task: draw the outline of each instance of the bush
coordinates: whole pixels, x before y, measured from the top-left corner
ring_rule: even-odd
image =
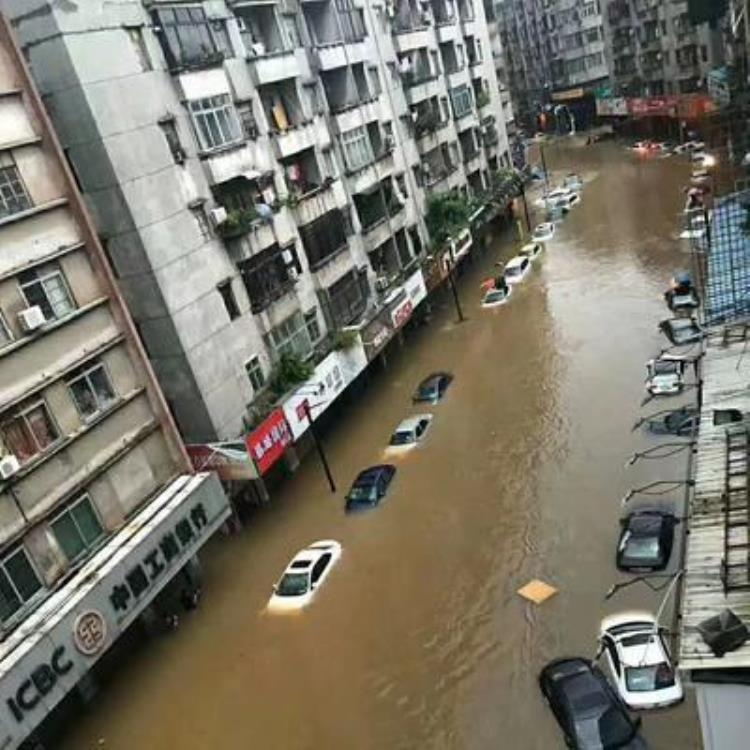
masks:
[[[302,360],[297,354],[283,354],[280,359],[271,375],[269,387],[274,394],[279,397],[285,394],[294,386],[305,381],[310,378],[314,371],[314,366],[309,362]]]

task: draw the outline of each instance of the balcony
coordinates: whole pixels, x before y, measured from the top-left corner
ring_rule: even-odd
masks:
[[[368,61],[368,47],[366,41],[364,39],[351,42],[338,41],[315,47],[313,52],[317,66],[322,71],[326,71]]]
[[[303,226],[312,222],[329,212],[346,205],[346,197],[340,182],[328,177],[322,184],[294,197],[294,202],[291,208],[298,226]]]
[[[331,0],[324,0],[320,2],[306,2],[302,4],[303,14],[309,30],[313,46],[318,49],[361,43],[366,37],[366,28],[364,22],[364,12],[362,8],[353,8],[345,9],[342,4],[337,10]]]
[[[446,0],[431,0],[431,8],[434,21],[436,26],[442,26],[455,23],[457,19],[453,3],[446,2]]]
[[[286,248],[281,248],[277,245],[273,245],[260,253],[237,264],[251,304],[251,311],[255,314],[262,312],[294,290],[299,270],[299,265],[293,245]]]
[[[251,77],[255,86],[271,83],[299,75],[300,71],[293,47],[282,32],[275,4],[257,4],[237,7],[238,17],[242,19],[244,27],[240,34],[246,51]]]
[[[336,257],[348,249],[348,234],[351,230],[350,220],[341,209],[334,209],[307,225],[300,227],[299,231],[311,271],[317,271],[329,263]]]

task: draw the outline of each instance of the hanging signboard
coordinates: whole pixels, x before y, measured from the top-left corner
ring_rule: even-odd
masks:
[[[245,438],[247,451],[257,467],[259,473],[263,475],[282,457],[286,448],[292,441],[292,435],[283,410],[277,407],[264,421],[261,425]]]
[[[243,441],[232,442],[201,444],[186,444],[186,449],[196,472],[207,471],[215,471],[222,481],[254,479],[258,477],[257,471]]]

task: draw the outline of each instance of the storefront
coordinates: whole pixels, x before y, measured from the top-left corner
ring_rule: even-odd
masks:
[[[63,586],[56,591],[23,622],[0,646],[0,712],[0,747],[9,750],[17,747],[38,728],[55,708],[95,666],[97,662],[164,588],[198,552],[205,543],[230,515],[230,507],[217,477],[212,474],[184,475],[175,480],[118,532]]]

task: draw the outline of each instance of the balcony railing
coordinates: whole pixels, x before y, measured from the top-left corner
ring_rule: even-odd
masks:
[[[404,84],[408,87],[413,87],[437,78],[437,72],[432,72],[429,66],[420,66],[414,70],[410,70],[403,73]]]
[[[286,280],[282,281],[277,284],[267,286],[262,289],[259,295],[256,291],[250,299],[251,305],[251,313],[256,314],[262,312],[275,302],[283,297],[292,291],[297,283],[296,279],[289,276]]]

